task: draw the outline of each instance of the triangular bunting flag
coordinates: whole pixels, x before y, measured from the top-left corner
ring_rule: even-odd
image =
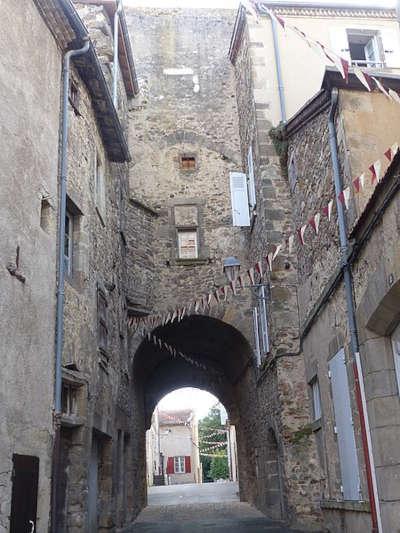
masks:
[[[262,279],[263,274],[262,263],[262,261],[258,261],[255,266],[255,269],[259,274]]]
[[[364,187],[365,179],[365,175],[364,173],[362,174],[353,180],[353,185],[356,192],[357,193],[359,193]]]
[[[253,285],[255,284],[254,269],[252,266],[251,268],[247,270],[247,273],[249,277],[251,284]]]
[[[235,295],[235,297],[237,293],[236,288],[236,282],[235,280],[230,282],[230,287],[232,291],[233,295]]]
[[[372,90],[372,85],[369,81],[368,78],[370,78],[370,76],[363,72],[358,66],[354,66],[353,71],[355,72],[354,73],[367,90],[370,91]]]
[[[391,97],[388,92],[382,84],[376,77],[372,76],[371,77],[371,78],[375,83],[379,90],[384,94],[390,99],[391,99]]]
[[[324,215],[328,218],[328,221],[332,220],[331,219],[332,210],[333,206],[333,200],[330,200],[327,205],[328,206],[323,207],[322,211]]]
[[[349,206],[350,191],[350,187],[348,187],[339,193],[338,198],[340,202],[344,205],[347,210]]]
[[[244,289],[245,285],[244,287],[244,283],[242,275],[239,275],[238,277],[239,287],[242,289]]]
[[[272,260],[276,260],[275,259],[279,253],[282,248],[282,244],[278,244],[280,245],[277,245],[273,254],[272,259]]]
[[[223,296],[225,302],[227,299],[227,286],[224,286],[220,288],[221,293]]]
[[[316,213],[309,221],[309,223],[314,230],[317,235],[319,231],[320,217],[320,213]]]
[[[272,271],[272,265],[274,257],[274,253],[272,252],[271,252],[265,257],[269,270]]]
[[[369,169],[371,173],[371,183],[374,183],[375,181],[379,182],[381,178],[381,162],[382,161],[378,160],[370,166]]]
[[[308,224],[304,224],[302,227],[297,230],[298,236],[301,244],[303,245],[305,244],[304,237],[305,232]]]
[[[293,234],[288,237],[288,248],[289,254],[291,254],[293,250],[294,240],[294,236]]]

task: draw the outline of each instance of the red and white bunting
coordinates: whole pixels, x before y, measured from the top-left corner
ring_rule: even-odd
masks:
[[[356,193],[358,193],[364,188],[365,182],[365,175],[364,173],[354,179],[353,182],[353,186]]]
[[[362,84],[365,86],[368,91],[371,91],[373,87],[371,76],[361,70],[358,66],[354,66],[353,69],[354,73]]]
[[[384,154],[389,161],[390,162],[392,161],[399,150],[399,145],[396,143],[394,143],[391,147],[386,150]]]
[[[346,210],[347,210],[349,206],[350,192],[350,187],[348,187],[339,193],[338,198],[341,203],[345,206]]]
[[[274,257],[274,253],[273,252],[269,252],[271,253],[268,253],[266,257],[265,256],[266,262],[270,271],[272,271],[272,266]]]
[[[220,291],[223,297],[223,299],[226,303],[227,299],[228,287],[226,286],[224,286],[220,288]]]
[[[326,206],[324,208],[323,206],[322,212],[328,219],[329,222],[331,219],[332,212],[333,206],[333,200],[330,200]]]
[[[248,277],[249,276],[250,282],[253,286],[255,283],[255,277],[254,268],[252,267],[247,270]]]
[[[219,289],[218,289],[214,291],[214,295],[215,299],[219,305],[220,301],[220,296]]]
[[[283,245],[282,244],[278,244],[275,249],[273,253],[272,260],[276,260],[275,259],[280,252],[282,248]]]
[[[309,225],[313,228],[316,235],[317,235],[319,231],[320,217],[321,216],[320,213],[316,213],[309,221]]]
[[[207,299],[207,306],[210,307],[211,307],[212,297],[213,296],[211,291],[209,294],[208,292]]]
[[[395,91],[393,89],[389,88],[388,91],[388,93],[392,100],[399,104],[400,104],[400,98],[399,94]]]
[[[380,91],[387,96],[387,98],[391,100],[391,96],[382,84],[376,77],[372,76],[371,77],[372,81],[373,80]]]
[[[255,269],[259,274],[262,279],[263,275],[262,261],[258,261],[255,265]]]
[[[181,320],[183,319],[186,314],[186,307],[183,307],[182,309],[181,316]]]
[[[171,323],[173,323],[177,317],[177,310],[175,309],[172,315],[171,319]]]
[[[369,169],[371,173],[371,183],[379,182],[381,178],[381,162],[382,161],[378,160],[371,165],[370,165]]]
[[[304,235],[308,224],[304,224],[302,227],[297,230],[297,233],[301,244],[303,245],[305,244]]]

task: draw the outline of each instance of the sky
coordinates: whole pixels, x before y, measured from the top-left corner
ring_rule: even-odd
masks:
[[[123,4],[126,6],[165,7],[216,8],[235,8],[239,5],[239,0],[123,0]],[[329,0],[309,0],[322,5],[327,4],[356,4],[362,6],[371,6],[394,7],[396,2],[393,0]]]
[[[173,391],[162,398],[158,405],[159,409],[171,410],[189,408],[193,408],[195,411],[198,419],[202,418],[208,414],[209,409],[218,403],[219,401],[215,396],[203,390],[186,387]]]

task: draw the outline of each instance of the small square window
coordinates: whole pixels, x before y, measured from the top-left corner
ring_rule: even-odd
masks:
[[[178,253],[180,259],[193,259],[198,258],[198,239],[197,230],[178,230]]]
[[[384,66],[381,55],[381,41],[379,32],[375,31],[361,30],[347,30],[349,50],[352,64],[362,66],[379,68]]]
[[[196,157],[192,155],[182,155],[180,158],[180,168],[183,170],[195,170],[196,168]]]

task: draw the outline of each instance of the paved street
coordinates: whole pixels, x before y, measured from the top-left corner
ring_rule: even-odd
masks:
[[[271,521],[253,507],[246,503],[240,502],[237,494],[238,488],[237,483],[211,483],[200,485],[191,484],[185,485],[175,485],[163,487],[152,487],[149,491],[149,506],[145,508],[133,525],[126,529],[123,533],[138,533],[142,532],[155,533],[174,533],[178,532],[191,533],[198,533],[207,531],[219,533],[228,530],[232,533],[250,533],[263,532],[273,533],[296,532],[275,521]]]

